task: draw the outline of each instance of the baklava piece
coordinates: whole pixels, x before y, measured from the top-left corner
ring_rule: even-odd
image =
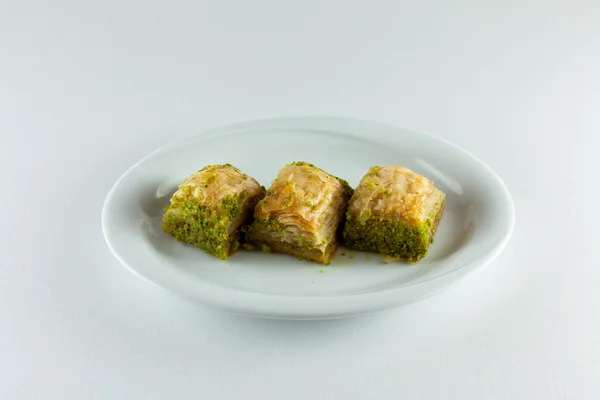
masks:
[[[445,204],[445,194],[434,186],[432,181],[403,167],[388,166],[386,167],[372,167],[360,182],[350,201],[343,235],[346,245],[353,249],[379,253],[388,257],[415,263],[426,256],[443,213]]]
[[[249,229],[250,242],[265,251],[290,254],[300,258],[328,265],[337,245],[336,237],[344,217],[352,190],[346,181],[335,177],[309,163],[297,162],[283,167],[267,192],[266,197],[257,204],[254,215],[255,219]]]
[[[178,240],[199,247],[208,253],[221,259],[226,259],[240,247],[242,236],[242,232],[252,217],[255,205],[264,197],[264,188],[255,180],[229,164],[208,166],[183,181],[171,199],[170,203],[165,212],[162,227],[163,231]]]

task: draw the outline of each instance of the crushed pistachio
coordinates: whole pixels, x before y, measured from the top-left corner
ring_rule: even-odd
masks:
[[[178,241],[182,241],[194,245],[219,258],[226,259],[230,253],[239,247],[239,228],[234,235],[229,235],[230,226],[239,216],[245,205],[247,193],[245,195],[224,197],[217,207],[207,207],[196,199],[192,198],[185,198],[180,201],[176,201],[167,208],[162,226],[163,231],[173,236]]]
[[[378,185],[379,185],[377,181],[370,179],[365,181],[365,184],[368,189],[372,191],[375,190]]]
[[[428,250],[430,226],[429,222],[415,228],[408,226],[397,220],[376,217],[366,220],[363,225],[354,221],[349,221],[346,225],[344,231],[344,238],[347,246],[357,250],[369,251],[392,256],[409,261],[417,261],[426,255]]]

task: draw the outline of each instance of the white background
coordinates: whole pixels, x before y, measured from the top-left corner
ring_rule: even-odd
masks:
[[[2,222],[0,226],[0,398],[5,399],[544,399],[591,399],[600,397],[600,283],[598,186],[600,131],[600,3],[592,2],[452,1],[427,2],[282,0],[160,2],[156,1],[48,2],[0,2],[0,169]],[[211,127],[256,117],[320,114],[373,119],[439,135],[468,149],[490,165],[505,181],[513,195],[517,213],[516,230],[507,250],[492,264],[442,295],[403,308],[354,319],[313,322],[268,321],[234,316],[177,300],[129,273],[110,254],[101,236],[100,213],[106,193],[124,170],[156,147]]]

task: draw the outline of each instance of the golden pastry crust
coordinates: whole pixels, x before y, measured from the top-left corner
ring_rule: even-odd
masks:
[[[408,224],[417,225],[426,218],[438,199],[441,193],[430,180],[406,168],[397,166],[390,166],[382,167],[376,166],[370,168],[357,187],[348,211],[349,215],[356,220],[363,221],[373,216],[386,216],[404,220]]]
[[[201,203],[208,206],[213,206],[217,204],[224,198],[232,195],[237,196],[245,190],[250,198],[259,195],[264,190],[258,182],[253,178],[243,173],[238,169],[228,164],[224,165],[212,165],[205,167],[201,170],[187,178],[181,183],[177,192],[173,195],[172,202],[180,198],[191,196],[198,200]]]

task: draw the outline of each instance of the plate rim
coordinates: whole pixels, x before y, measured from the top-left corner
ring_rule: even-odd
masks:
[[[505,183],[495,171],[472,153],[448,140],[426,132],[422,132],[374,120],[349,117],[310,115],[255,119],[213,127],[171,142],[157,148],[126,169],[111,187],[105,199],[102,209],[101,224],[105,241],[112,254],[126,269],[163,290],[179,297],[223,309],[238,314],[267,318],[298,319],[320,319],[344,317],[388,309],[420,300],[419,296],[407,301],[402,301],[402,296],[435,282],[448,281],[439,291],[429,293],[421,298],[428,297],[451,286],[471,273],[488,265],[504,250],[514,232],[515,220],[515,209],[512,197]],[[315,124],[326,122],[348,124],[348,123],[377,125],[381,127],[427,138],[441,143],[457,151],[486,170],[487,174],[494,179],[497,188],[501,189],[503,202],[506,207],[508,224],[500,240],[486,252],[453,270],[424,280],[384,291],[326,296],[290,296],[278,294],[242,291],[238,289],[216,285],[209,282],[195,283],[195,290],[189,286],[183,293],[181,284],[178,288],[170,287],[141,272],[122,257],[112,242],[107,228],[109,207],[120,185],[127,176],[139,166],[156,155],[187,142],[199,139],[207,139],[215,135],[247,130],[254,127],[266,124],[289,123],[310,123]],[[354,133],[339,131],[347,135],[362,137]]]

